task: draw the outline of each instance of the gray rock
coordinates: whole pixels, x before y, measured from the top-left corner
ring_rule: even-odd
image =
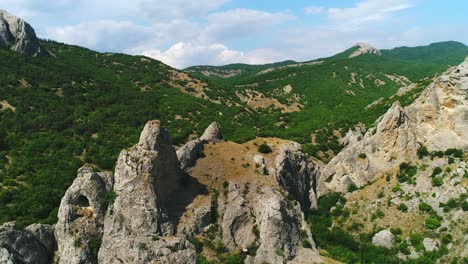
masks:
[[[25,230],[17,230],[7,227],[0,230],[0,259],[1,263],[7,263],[18,264],[22,263],[31,264],[47,264],[51,262],[50,253],[33,234]]]
[[[220,205],[219,212],[222,216],[220,223],[222,229],[223,240],[226,246],[231,250],[235,250],[241,248],[246,248],[254,243],[258,244],[258,249],[255,257],[250,257],[245,263],[284,263],[294,258],[302,247],[302,242],[305,238],[310,241],[312,246],[312,251],[317,252],[311,235],[308,227],[304,220],[300,205],[296,202],[287,200],[281,192],[271,186],[260,186],[252,185],[249,187],[251,191],[248,194],[244,193],[244,189],[241,184],[230,183],[225,203]]]
[[[440,248],[439,247],[440,241],[435,239],[432,239],[427,237],[423,239],[423,243],[425,250],[429,252],[436,251]]]
[[[373,245],[382,247],[390,249],[392,248],[395,242],[394,235],[388,230],[383,230],[377,233],[376,233],[372,239],[372,243]]]
[[[57,245],[54,233],[54,231],[53,227],[49,225],[39,224],[33,224],[25,228],[25,230],[31,232],[46,249],[51,254],[57,249]]]
[[[209,125],[209,127],[205,130],[204,134],[200,137],[200,140],[208,142],[218,142],[222,140],[223,139],[221,131],[220,126],[217,122],[214,122]]]
[[[185,171],[189,171],[196,163],[197,159],[200,158],[200,153],[204,150],[204,145],[210,142],[219,142],[222,138],[219,124],[216,122],[212,122],[201,137],[191,141],[187,143],[183,146],[177,150],[177,156],[180,163],[181,169]]]
[[[141,134],[139,143],[133,147],[120,153],[115,170],[115,183],[113,189],[117,196],[114,202],[109,208],[104,221],[104,233],[98,257],[100,263],[151,263],[155,262],[168,263],[193,263],[195,259],[195,251],[189,242],[181,238],[167,237],[175,234],[176,224],[170,221],[167,211],[168,206],[175,206],[171,200],[171,196],[181,185],[183,175],[180,169],[175,150],[172,146],[168,132],[160,126],[159,121],[149,121]]]
[[[275,164],[276,168],[276,179],[280,185],[287,191],[300,203],[303,210],[306,210],[310,208],[317,208],[317,197],[314,188],[315,184],[315,173],[314,166],[307,154],[302,152],[300,145],[297,143],[289,143],[281,146],[277,156]]]
[[[89,166],[84,166],[78,170],[77,177],[67,191],[61,201],[58,214],[58,221],[55,227],[55,236],[57,240],[58,249],[55,258],[57,263],[64,263],[68,264],[79,263],[91,263],[96,258],[95,254],[90,247],[91,241],[95,244],[102,239],[103,232],[104,216],[108,206],[108,193],[112,190],[113,180],[112,175],[108,173],[96,173]]]
[[[40,45],[33,28],[25,21],[14,16],[6,12],[7,11],[0,10],[0,46],[4,46],[10,48],[10,49],[19,53],[36,56],[42,56],[50,54]]]
[[[410,162],[418,159],[416,154],[419,147],[424,146],[431,151],[440,150],[444,151],[449,148],[468,149],[468,120],[466,116],[468,109],[468,78],[466,74],[468,63],[468,59],[460,65],[450,69],[428,86],[412,104],[406,107],[402,107],[399,102],[395,102],[392,106],[376,123],[376,127],[369,130],[362,140],[347,146],[322,169],[318,178],[317,192],[318,198],[330,192],[339,192],[346,193],[350,184],[360,187],[379,178],[384,177],[385,172],[396,168],[403,162]],[[366,154],[365,158],[359,157],[360,153]]]

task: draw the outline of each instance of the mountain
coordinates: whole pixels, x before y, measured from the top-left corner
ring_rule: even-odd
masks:
[[[40,56],[48,55],[48,52],[40,45],[39,41],[36,36],[34,29],[27,23],[23,20],[16,17],[0,9],[0,46],[4,46],[9,48],[14,51],[25,54],[29,55]]]
[[[466,67],[467,46],[456,42],[443,42],[421,47],[378,50],[362,43],[334,56],[305,62],[287,61],[265,65],[196,66],[180,71],[148,57],[99,52],[51,41],[38,40],[39,45],[51,56],[37,56],[4,46],[0,51],[0,222],[0,258],[15,263],[118,263],[160,262],[165,263],[279,263],[342,262],[409,263],[451,262],[466,254],[464,233],[466,214],[466,136]],[[2,37],[11,33],[10,23],[3,23]]]
[[[367,262],[384,263],[451,263],[466,254],[464,230],[468,207],[466,201],[467,155],[460,149],[468,146],[464,116],[468,108],[468,57],[464,63],[447,71],[428,86],[414,102],[403,108],[397,101],[360,140],[350,144],[326,165],[313,162],[297,143],[277,138],[258,138],[242,144],[224,140],[219,123],[212,123],[201,136],[187,143],[176,152],[168,132],[157,120],[147,122],[136,145],[121,151],[113,172],[98,172],[88,165],[81,167],[77,176],[62,198],[55,226],[36,224],[17,230],[13,222],[0,226],[0,257],[13,263],[117,263],[337,263],[331,257],[345,263]]]
[[[448,65],[458,65],[468,53],[468,47],[458,42],[443,42],[421,47],[407,48],[398,48],[390,50],[378,50],[362,43],[332,57],[305,62],[286,62],[281,65],[255,65],[247,66],[232,65],[217,67],[194,66],[184,70],[204,81],[223,87],[231,93],[225,97],[238,98],[258,112],[262,119],[256,123],[258,131],[257,135],[272,136],[291,139],[307,145],[308,152],[321,159],[328,159],[324,156],[339,152],[338,142],[337,131],[345,131],[359,123],[369,126],[392,105],[396,98],[404,103],[412,101],[404,98],[410,96],[414,99],[414,94],[393,96],[403,87],[418,87],[413,92],[419,91],[428,84],[435,75],[447,69]],[[228,69],[231,75],[220,76],[212,73],[221,72]],[[351,56],[359,52],[361,56]],[[368,49],[371,53],[363,52]]]

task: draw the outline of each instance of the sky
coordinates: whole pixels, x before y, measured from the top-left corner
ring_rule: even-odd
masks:
[[[356,42],[364,42],[381,49],[403,46],[426,45],[437,41],[455,40],[468,44],[468,1],[464,0],[303,0],[117,0],[0,0],[0,8],[29,22],[35,29],[38,37],[82,46],[102,52],[120,52],[129,54],[149,56],[177,68],[183,68],[195,65],[222,65],[232,63],[262,64],[286,60],[306,61],[335,54],[353,46]]]

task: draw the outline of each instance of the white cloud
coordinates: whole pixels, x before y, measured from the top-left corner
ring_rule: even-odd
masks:
[[[281,59],[281,57],[277,51],[273,50],[261,49],[244,52],[232,50],[222,44],[199,45],[192,43],[179,42],[174,45],[165,51],[157,50],[150,50],[143,52],[143,55],[157,59],[177,68],[184,68],[193,65],[195,61],[197,65],[222,65],[236,62],[237,63],[260,64],[276,61]]]
[[[199,38],[201,41],[208,42],[216,42],[220,41],[225,42],[234,39],[242,38],[248,36],[258,36],[259,33],[266,33],[268,28],[296,18],[293,15],[283,12],[272,13],[249,9],[233,9],[228,11],[213,13],[206,17],[207,24]]]
[[[48,37],[58,41],[87,47],[101,51],[122,51],[126,49],[130,46],[136,45],[143,41],[147,38],[148,34],[152,34],[153,32],[151,27],[140,26],[127,21],[99,20],[100,21],[86,22],[77,25],[51,28],[46,30]]]
[[[312,7],[308,7],[304,8],[304,10],[305,14],[309,15],[313,15],[322,13],[326,11],[325,7],[319,6],[310,6]]]
[[[154,21],[165,21],[175,19],[187,19],[191,18],[204,16],[210,12],[214,11],[218,9],[225,4],[232,0],[199,0],[195,1],[191,0],[167,0],[163,1],[159,0],[139,0],[141,9],[144,12]]]
[[[413,6],[412,1],[408,0],[365,0],[357,3],[355,7],[349,8],[332,8],[328,9],[328,16],[330,20],[335,21],[343,22],[358,25],[370,22],[380,21],[383,20],[393,13],[399,11],[409,8]]]

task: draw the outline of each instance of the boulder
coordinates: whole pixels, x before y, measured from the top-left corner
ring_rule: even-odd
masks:
[[[51,254],[43,244],[38,240],[34,234],[26,230],[17,230],[8,223],[0,227],[0,263],[8,263],[17,264],[21,263],[30,264],[46,264],[51,263]]]
[[[33,234],[42,245],[46,248],[47,252],[53,253],[57,248],[57,245],[54,233],[54,230],[52,226],[43,224],[32,224],[25,228],[26,231],[28,231]]]
[[[426,238],[423,239],[423,245],[426,251],[428,252],[437,251],[439,248],[440,242],[439,240],[426,237]]]
[[[376,246],[385,247],[383,248],[391,249],[393,246],[395,242],[394,235],[388,230],[383,230],[377,233],[376,233],[372,239],[372,244]]]

